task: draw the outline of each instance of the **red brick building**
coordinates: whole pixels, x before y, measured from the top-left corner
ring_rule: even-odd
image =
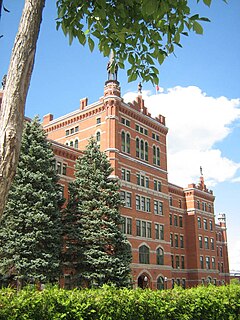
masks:
[[[54,141],[53,147],[56,157],[57,169],[61,178],[60,182],[64,188],[64,194],[67,199],[67,188],[68,182],[74,179],[74,162],[86,145],[90,136],[95,136],[100,146],[101,150],[106,152],[114,170],[112,174],[121,180],[121,195],[125,202],[125,206],[120,210],[124,220],[123,230],[131,243],[133,259],[131,267],[135,286],[155,288],[171,288],[176,283],[185,287],[189,287],[210,282],[218,285],[229,282],[229,272],[225,215],[221,214],[216,225],[214,209],[214,196],[211,190],[206,189],[202,174],[198,185],[190,184],[186,189],[168,182],[167,165],[167,151],[166,138],[168,130],[165,124],[165,117],[160,115],[156,118],[151,117],[140,94],[134,102],[130,104],[125,103],[121,97],[119,83],[115,80],[108,80],[105,84],[103,97],[98,101],[89,105],[87,98],[81,100],[79,109],[56,119],[50,114],[44,116],[43,125],[50,139]]]
[[[172,288],[175,283],[187,287],[210,282],[218,285],[229,282],[229,271],[225,215],[221,214],[218,219],[218,223],[215,222],[214,203],[215,198],[211,190],[206,189],[202,173],[199,184],[190,184],[186,189],[168,182],[166,137],[168,132],[164,116],[160,115],[156,118],[152,118],[145,105],[140,92],[135,102],[129,104],[125,103],[121,97],[119,83],[115,80],[108,80],[105,84],[103,97],[98,101],[89,105],[87,98],[81,99],[79,108],[75,111],[56,119],[50,114],[44,116],[43,126],[53,144],[53,148],[56,159],[56,169],[59,175],[65,198],[68,199],[68,183],[74,179],[74,168],[75,162],[87,144],[91,135],[95,136],[100,146],[101,150],[106,152],[114,170],[112,174],[121,180],[121,196],[125,201],[125,206],[120,210],[124,219],[123,232],[127,235],[132,247],[133,262],[131,266],[134,286],[147,287],[155,289]],[[66,280],[70,271],[65,269]],[[0,102],[2,97],[2,92],[0,92]]]

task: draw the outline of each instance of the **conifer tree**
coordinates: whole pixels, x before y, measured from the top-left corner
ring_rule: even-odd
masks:
[[[94,139],[90,138],[89,142],[83,156],[77,160],[76,167],[76,179],[69,187],[70,200],[64,215],[64,224],[66,228],[66,236],[67,246],[65,258],[69,265],[74,268],[80,285],[95,286],[99,286],[109,282],[121,287],[130,285],[130,273],[131,251],[130,244],[121,230],[122,219],[119,209],[121,204],[118,180],[109,178],[113,170],[105,153],[100,151],[99,147]]]
[[[53,169],[54,158],[50,143],[46,140],[46,135],[41,126],[37,117],[31,122],[26,122],[23,135],[19,162],[15,178],[10,190],[8,199],[2,220],[0,224],[0,273],[3,275],[14,275],[19,283],[27,282],[31,281],[40,282],[52,281],[59,276],[60,266],[61,241],[62,235],[61,218],[59,208],[59,190],[57,184],[57,177],[54,167]]]

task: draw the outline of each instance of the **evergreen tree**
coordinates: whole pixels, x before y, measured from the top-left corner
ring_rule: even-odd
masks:
[[[61,223],[61,218],[59,208],[59,189],[57,185],[57,177],[54,167],[53,169],[54,158],[51,146],[47,140],[46,135],[41,126],[37,117],[31,122],[26,122],[22,140],[21,152],[18,166],[15,178],[11,187],[8,199],[2,220],[0,224],[0,273],[4,275],[14,275],[19,282],[38,281],[42,282],[51,281],[59,277],[62,230]]]
[[[106,154],[100,151],[96,141],[91,137],[83,156],[77,160],[76,167],[76,179],[69,187],[70,199],[64,215],[65,228],[67,241],[65,259],[67,265],[75,269],[75,273],[79,278],[79,285],[96,286],[100,286],[105,283],[111,282],[119,286],[129,286],[130,282],[130,273],[131,251],[130,244],[121,230],[122,219],[119,210],[121,204],[118,181],[109,178],[113,170],[110,163],[107,158]]]

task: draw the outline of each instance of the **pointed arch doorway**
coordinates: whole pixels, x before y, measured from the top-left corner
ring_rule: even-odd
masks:
[[[149,276],[145,273],[141,274],[138,278],[138,287],[143,288],[141,289],[146,289],[151,287],[151,284]]]

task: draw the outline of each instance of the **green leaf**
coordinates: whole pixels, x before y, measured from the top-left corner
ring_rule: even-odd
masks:
[[[94,49],[94,45],[95,46],[94,42],[89,36],[88,38],[88,43],[91,53]]]
[[[206,4],[209,8],[211,4],[211,0],[203,0],[204,4]]]
[[[193,30],[198,34],[203,34],[203,29],[201,25],[196,21],[194,21],[193,24]]]

